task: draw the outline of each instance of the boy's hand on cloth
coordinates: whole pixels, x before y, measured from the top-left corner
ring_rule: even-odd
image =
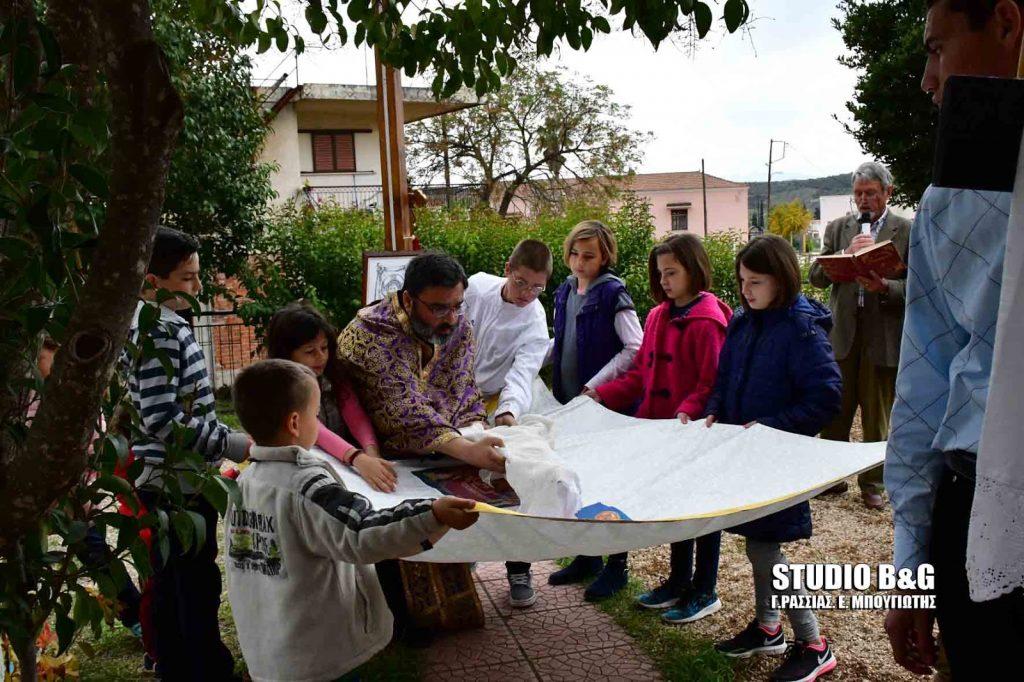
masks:
[[[688,414],[684,412],[681,412],[677,415],[679,420],[683,424],[688,424],[691,420]]]
[[[603,403],[598,393],[594,390],[588,387],[583,387],[585,388],[581,391],[581,395],[585,396],[591,399],[600,404]]]
[[[374,457],[365,451],[359,450],[351,461],[353,466],[364,480],[368,482],[373,489],[379,492],[394,492],[397,484],[397,477],[392,463],[378,457]]]
[[[513,417],[511,413],[503,413],[503,414],[496,416],[494,421],[496,426],[516,426],[517,423],[515,418]]]
[[[718,421],[716,415],[708,415],[705,420],[705,425],[709,428]]]
[[[479,513],[472,511],[475,506],[475,502],[467,499],[446,496],[438,499],[433,502],[432,510],[435,517],[441,524],[457,530],[462,530],[474,524],[479,519]]]
[[[751,427],[756,425],[758,422],[755,420],[744,424],[744,428],[747,429],[751,428]]]

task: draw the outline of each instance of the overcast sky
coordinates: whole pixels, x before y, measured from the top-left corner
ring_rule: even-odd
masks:
[[[834,117],[849,120],[844,104],[852,95],[856,75],[836,61],[846,48],[829,20],[838,13],[832,0],[749,0],[756,18],[747,34],[728,35],[722,27],[700,44],[694,56],[669,43],[656,52],[647,41],[622,32],[596,38],[589,53],[575,52],[566,47],[552,61],[611,87],[619,101],[632,106],[632,126],[655,133],[647,147],[639,172],[696,171],[703,156],[708,173],[739,181],[766,180],[769,139],[788,141],[785,157],[773,167],[773,180],[797,179],[849,172],[867,157]],[[311,50],[300,57],[298,72],[301,82],[372,83],[373,61],[368,51],[349,48],[341,50]],[[277,77],[287,70],[294,84],[294,59],[272,50],[256,59],[255,77]],[[776,159],[783,155],[777,145]]]

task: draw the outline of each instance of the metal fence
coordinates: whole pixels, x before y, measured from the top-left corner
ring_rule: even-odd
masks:
[[[367,185],[363,186],[334,186],[304,187],[303,192],[306,201],[315,208],[327,205],[333,205],[341,208],[363,210],[379,210],[383,208],[383,189],[381,185]],[[458,204],[470,205],[482,203],[480,196],[480,184],[457,184],[453,185],[414,185],[410,189],[422,191],[429,206],[450,206]]]
[[[245,324],[235,310],[208,310],[193,316],[191,323],[194,335],[204,353],[210,378],[215,392],[230,388],[237,373],[249,365],[261,356],[261,344],[254,327]]]

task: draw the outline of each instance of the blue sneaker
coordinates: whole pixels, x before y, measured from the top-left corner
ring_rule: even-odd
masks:
[[[722,608],[722,604],[715,591],[710,594],[690,592],[685,600],[682,600],[678,606],[664,613],[661,618],[666,622],[676,624],[688,623],[699,620],[718,611]]]
[[[584,599],[589,602],[607,600],[625,587],[628,581],[628,568],[625,561],[609,561],[597,577],[586,589],[584,593]]]
[[[681,595],[687,591],[677,588],[667,581],[652,590],[640,595],[636,601],[639,606],[645,608],[655,610],[668,608],[676,605],[680,600]]]
[[[132,635],[136,638],[141,640],[143,635],[141,623],[136,622],[128,628]]]

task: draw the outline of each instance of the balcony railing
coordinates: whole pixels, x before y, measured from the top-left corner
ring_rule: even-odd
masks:
[[[304,187],[303,194],[306,202],[316,208],[329,205],[350,209],[367,210],[381,210],[383,206],[383,190],[381,185],[364,185],[362,186],[332,186]],[[426,198],[428,206],[451,206],[457,204],[466,204],[471,205],[480,203],[480,186],[475,184],[459,184],[457,185],[413,185],[412,189],[421,191]]]

